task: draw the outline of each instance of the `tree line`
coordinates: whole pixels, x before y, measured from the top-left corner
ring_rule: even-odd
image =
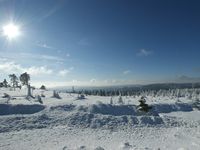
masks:
[[[10,85],[6,79],[5,79],[1,82],[0,83],[0,87],[6,87],[4,88],[11,87],[15,90],[16,88],[20,88],[21,90],[21,87],[25,85],[26,86],[30,85],[29,84],[30,79],[30,75],[26,72],[24,73],[22,73],[19,77],[14,74],[9,74],[8,76],[10,80]]]
[[[10,83],[7,83],[9,82],[5,79],[1,82],[0,83],[0,87],[4,87],[6,88],[10,87],[14,89],[15,90],[17,88],[21,89],[23,85],[24,86],[28,86],[27,87],[31,84],[29,83],[30,79],[30,73],[29,75],[26,71],[25,73],[22,73],[19,77],[15,74],[9,74],[8,76],[10,80]],[[44,85],[43,85],[39,88],[45,90],[46,90],[46,86]],[[32,89],[35,89],[35,87],[31,86]]]
[[[183,97],[187,97],[188,99],[199,98],[200,96],[200,88],[189,88],[177,89],[179,88],[173,89],[164,89],[154,90],[148,89],[150,90],[142,89],[128,88],[125,88],[121,89],[95,89],[79,90],[75,90],[72,92],[70,93],[75,93],[88,95],[103,96],[131,96],[135,97],[142,96],[161,97],[159,96],[165,97],[178,98]]]

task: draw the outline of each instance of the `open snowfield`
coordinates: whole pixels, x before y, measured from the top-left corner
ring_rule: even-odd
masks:
[[[117,104],[118,97],[113,97],[113,104],[110,104],[111,97],[90,96],[86,96],[86,99],[77,100],[77,94],[59,93],[61,99],[53,98],[52,99],[53,91],[44,91],[45,97],[42,97],[43,104],[41,104],[35,99],[26,100],[26,91],[25,89],[13,91],[6,89],[0,89],[0,149],[5,150],[14,150],[16,149],[25,150],[29,149],[34,150],[40,149],[49,150],[49,149],[56,150],[111,150],[166,150],[200,150],[200,111],[193,107],[193,100],[184,97],[177,99],[169,96],[161,97],[147,97],[147,104],[151,105],[153,109],[147,114],[138,112],[135,106],[139,104],[138,100],[141,97],[130,97],[132,96],[123,97],[124,104]],[[7,98],[2,98],[5,92],[11,96],[9,102]],[[34,90],[33,95],[40,95],[42,91],[38,90]]]

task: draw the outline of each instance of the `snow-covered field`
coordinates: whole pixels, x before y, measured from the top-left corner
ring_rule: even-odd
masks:
[[[193,106],[194,101],[185,97],[182,97],[178,99],[167,96],[154,97],[148,96],[147,99],[147,104],[152,105],[152,110],[148,113],[142,113],[137,110],[135,106],[139,104],[138,100],[141,98],[128,96],[122,97],[124,104],[118,104],[118,96],[112,98],[114,104],[110,104],[111,97],[90,96],[86,96],[86,99],[77,100],[77,94],[59,93],[61,99],[53,98],[52,99],[53,91],[44,91],[45,97],[42,97],[43,104],[41,104],[35,99],[26,100],[26,91],[25,89],[13,91],[1,88],[0,91],[0,149],[5,150],[25,150],[29,149],[34,150],[40,149],[49,150],[49,149],[56,150],[104,150],[133,150],[142,149],[149,150],[170,150],[200,150],[200,111]],[[40,95],[42,91],[38,90],[34,90],[33,95]],[[2,98],[5,93],[9,94],[11,98]]]

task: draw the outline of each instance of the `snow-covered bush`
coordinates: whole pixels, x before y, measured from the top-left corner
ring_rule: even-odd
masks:
[[[7,102],[7,104],[10,103],[11,97],[9,94],[5,93],[4,94],[2,97],[3,98],[7,98],[6,104]]]
[[[84,94],[78,94],[77,100],[78,99],[79,100],[86,99]]]
[[[113,98],[111,96],[110,101],[111,106],[113,103]]]
[[[42,90],[40,95],[41,97],[45,97],[44,92],[44,90]]]
[[[121,94],[118,99],[118,104],[123,105],[124,104]]]
[[[40,95],[37,96],[37,101],[41,104],[43,104],[42,97],[41,99]]]
[[[198,109],[199,111],[200,109],[200,102],[199,98],[196,98],[193,102],[193,104],[192,104],[194,108]]]
[[[58,94],[59,93],[54,90],[53,93],[52,99],[53,98],[61,99],[60,95]]]
[[[4,98],[10,98],[10,95],[6,93],[3,93],[5,94],[1,97]]]
[[[46,90],[46,86],[43,85],[39,88],[42,90]]]

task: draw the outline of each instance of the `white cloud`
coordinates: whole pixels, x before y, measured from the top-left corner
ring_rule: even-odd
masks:
[[[49,45],[45,43],[40,42],[36,42],[36,46],[46,49],[51,50],[53,50],[60,54],[62,53],[60,52],[64,51],[60,49]],[[69,57],[71,55],[69,54],[67,52],[66,57]]]
[[[19,56],[25,58],[39,59],[43,60],[52,61],[64,61],[64,59],[60,57],[49,55],[41,55],[29,53],[20,53]]]
[[[68,69],[60,70],[58,73],[58,75],[63,77],[69,74],[74,68],[75,67],[71,67]]]
[[[59,61],[63,61],[65,60],[59,57],[48,55],[43,55],[42,54],[41,59],[52,60]]]
[[[48,49],[56,49],[54,47],[50,46],[45,43],[40,42],[36,42],[36,44],[39,48],[40,47]]]
[[[16,64],[13,62],[1,62],[0,65],[0,70],[1,72],[10,73],[16,72],[19,73],[23,72],[24,68],[20,67],[22,66],[18,64]]]
[[[103,81],[106,85],[109,81],[107,79]]]
[[[53,70],[49,69],[45,66],[36,67],[36,66],[27,67],[23,67],[19,64],[17,64],[14,62],[0,62],[0,71],[4,73],[10,74],[11,73],[21,73],[26,72],[32,75],[51,74],[53,73]]]
[[[79,80],[74,80],[76,79],[72,80],[72,83],[77,83],[78,81]]]
[[[139,50],[140,51],[136,54],[139,56],[148,56],[152,54],[152,51],[146,50],[147,49],[143,49]]]
[[[34,81],[32,82],[34,86],[38,87],[41,86],[41,83],[47,86],[48,87],[70,87],[71,89],[71,86],[102,86],[118,86],[125,85],[142,84],[146,84],[157,83],[153,81],[136,80],[119,80],[115,79],[105,80],[96,80],[95,82],[95,79],[87,80],[79,80],[73,79],[75,80],[63,81],[59,81],[53,80],[47,81],[41,80],[43,81]]]
[[[128,70],[126,70],[122,72],[124,73],[122,74],[126,75],[130,73],[132,71]]]
[[[65,76],[70,73],[70,70],[64,69],[65,70],[60,70],[58,74],[61,76]]]
[[[110,81],[112,82],[110,83],[116,83],[118,81],[114,79]]]
[[[24,69],[28,71],[25,71],[32,75],[36,75],[47,74],[49,75],[53,73],[53,70],[52,69],[48,69],[46,66],[36,67],[35,66],[31,67],[26,69]]]
[[[91,79],[90,82],[93,83],[97,82],[97,80],[95,79]]]

